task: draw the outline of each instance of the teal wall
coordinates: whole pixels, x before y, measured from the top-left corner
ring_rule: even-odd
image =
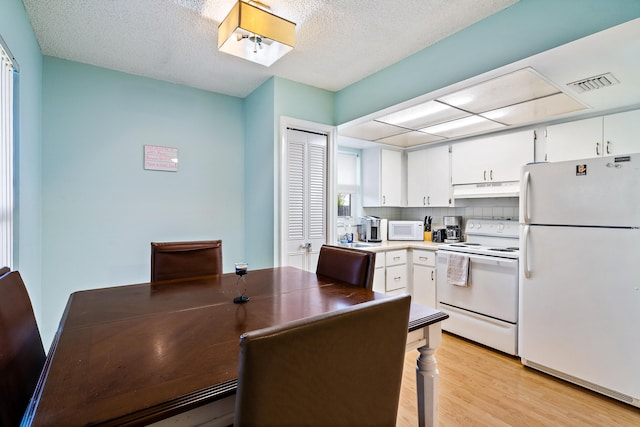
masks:
[[[15,190],[14,195],[16,204],[15,217],[16,225],[14,229],[14,269],[19,269],[29,292],[36,315],[39,321],[42,303],[41,292],[41,181],[41,111],[42,57],[40,49],[21,1],[17,0],[0,0],[0,34],[18,62],[20,69],[17,97],[19,101],[18,110],[17,145],[15,149]]]
[[[349,86],[336,94],[336,124],[341,124],[500,67],[630,20],[640,16],[640,0],[520,0],[515,4],[409,57]]]
[[[279,230],[278,225],[280,196],[279,191],[280,117],[285,116],[317,123],[333,125],[334,109],[334,93],[288,80],[274,77],[269,79],[244,100],[245,142],[246,146],[245,167],[245,204],[246,208],[245,225],[246,234],[245,249],[250,267],[263,268],[278,264],[274,246]]]
[[[241,99],[45,56],[43,78],[43,135],[42,152],[43,200],[42,279],[44,336],[51,336],[62,313],[69,294],[77,290],[149,281],[150,271],[150,242],[210,239],[222,239],[224,271],[232,271],[234,262],[243,257],[244,226],[243,222],[244,140]],[[179,172],[148,171],[143,169],[143,148],[145,144],[176,147],[179,154]]]
[[[250,269],[266,268],[273,265],[274,229],[274,211],[273,207],[274,193],[274,135],[277,128],[274,127],[274,79],[270,78],[243,100],[243,117],[245,133],[245,149],[244,166],[245,172],[244,202],[246,207],[244,220],[245,240],[245,257]]]

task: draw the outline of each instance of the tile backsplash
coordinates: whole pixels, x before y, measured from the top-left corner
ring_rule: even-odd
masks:
[[[463,219],[463,227],[468,219],[476,218],[493,219],[498,219],[518,221],[518,198],[489,198],[487,199],[470,199],[456,200],[456,207],[429,208],[414,207],[408,208],[363,208],[363,215],[372,215],[391,220],[424,220],[424,216],[432,216],[434,226],[442,225],[442,221],[443,216],[461,216]]]

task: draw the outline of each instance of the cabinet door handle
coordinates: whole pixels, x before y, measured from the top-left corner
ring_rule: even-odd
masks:
[[[607,141],[606,144],[606,153],[609,154],[610,154],[610,141]]]
[[[428,260],[428,258],[423,256],[419,256],[419,259],[424,261]]]
[[[493,172],[494,171],[490,170],[490,180],[493,180]]]
[[[382,198],[382,203],[383,205],[386,204],[386,196],[383,195]]]
[[[430,205],[430,196],[427,196],[427,205]]]
[[[423,205],[426,205],[426,196],[424,196],[423,199]]]
[[[394,281],[398,281],[401,280],[401,276],[396,276],[398,277],[394,277]]]
[[[483,180],[485,181],[487,180],[486,175],[486,170],[484,170],[483,173]]]
[[[395,256],[394,255],[393,260],[398,260],[401,258],[399,256]]]
[[[598,141],[596,144],[596,155],[598,155],[599,157],[600,153],[600,144]]]
[[[434,272],[432,269],[431,274],[431,279],[433,282],[434,278]]]

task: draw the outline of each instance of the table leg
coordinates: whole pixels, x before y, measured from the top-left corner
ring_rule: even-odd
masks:
[[[434,356],[437,348],[441,342],[441,328],[440,323],[425,327],[425,332],[426,344],[418,349],[419,353],[417,360],[416,372],[417,386],[418,410],[418,419],[420,427],[434,427],[438,425],[438,378],[439,374],[435,357]]]

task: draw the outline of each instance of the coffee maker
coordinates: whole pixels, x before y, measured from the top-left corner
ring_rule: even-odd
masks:
[[[455,243],[460,242],[462,235],[461,237],[462,216],[443,216],[443,222],[446,230],[446,234],[445,243]]]
[[[379,217],[371,216],[366,216],[361,218],[361,222],[358,227],[359,240],[365,242],[382,242],[381,229],[381,221]]]

